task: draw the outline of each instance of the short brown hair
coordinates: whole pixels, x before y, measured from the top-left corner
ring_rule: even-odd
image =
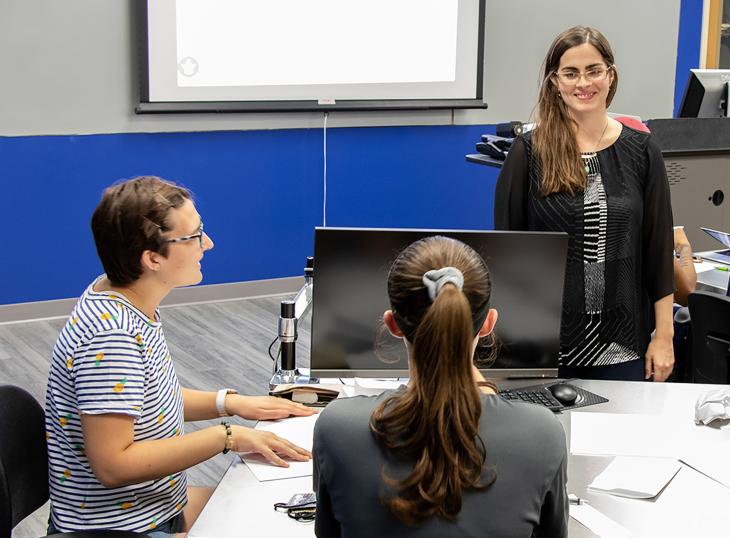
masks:
[[[182,206],[186,200],[192,199],[191,193],[186,189],[166,180],[152,176],[143,176],[120,182],[106,189],[91,219],[91,226],[98,255],[109,280],[113,285],[127,285],[138,279],[142,275],[141,256],[146,249],[166,255],[168,246],[161,234],[171,229],[168,219],[170,210]]]

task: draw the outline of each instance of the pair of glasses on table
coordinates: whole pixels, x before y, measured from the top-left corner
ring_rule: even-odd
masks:
[[[274,504],[274,510],[281,512],[287,513],[288,517],[300,522],[310,522],[314,521],[316,513],[316,495],[313,493],[306,493],[304,494],[295,494],[287,503],[279,502]]]

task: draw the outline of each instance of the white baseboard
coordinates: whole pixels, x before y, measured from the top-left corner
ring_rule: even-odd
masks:
[[[167,296],[161,305],[161,307],[185,304],[223,301],[293,293],[297,292],[304,282],[303,277],[287,277],[274,279],[220,284],[194,286],[175,289]],[[21,322],[42,319],[64,317],[68,316],[76,302],[77,298],[0,305],[0,324]]]

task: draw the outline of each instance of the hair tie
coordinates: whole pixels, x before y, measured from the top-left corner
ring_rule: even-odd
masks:
[[[464,279],[462,272],[458,269],[454,267],[446,267],[436,270],[429,270],[423,275],[422,280],[427,289],[432,302],[435,300],[443,286],[448,283],[453,283],[461,291],[463,287]]]

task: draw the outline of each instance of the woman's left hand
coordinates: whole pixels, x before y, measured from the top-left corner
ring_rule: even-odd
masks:
[[[655,336],[649,344],[646,354],[645,378],[649,379],[653,371],[653,381],[658,382],[664,381],[671,375],[674,365],[674,358],[673,343],[671,338],[661,338]]]
[[[258,397],[229,394],[225,400],[225,407],[227,412],[232,415],[236,415],[246,419],[259,420],[268,420],[285,418],[291,416],[309,416],[317,412],[312,408],[283,398],[268,396],[258,396]]]

